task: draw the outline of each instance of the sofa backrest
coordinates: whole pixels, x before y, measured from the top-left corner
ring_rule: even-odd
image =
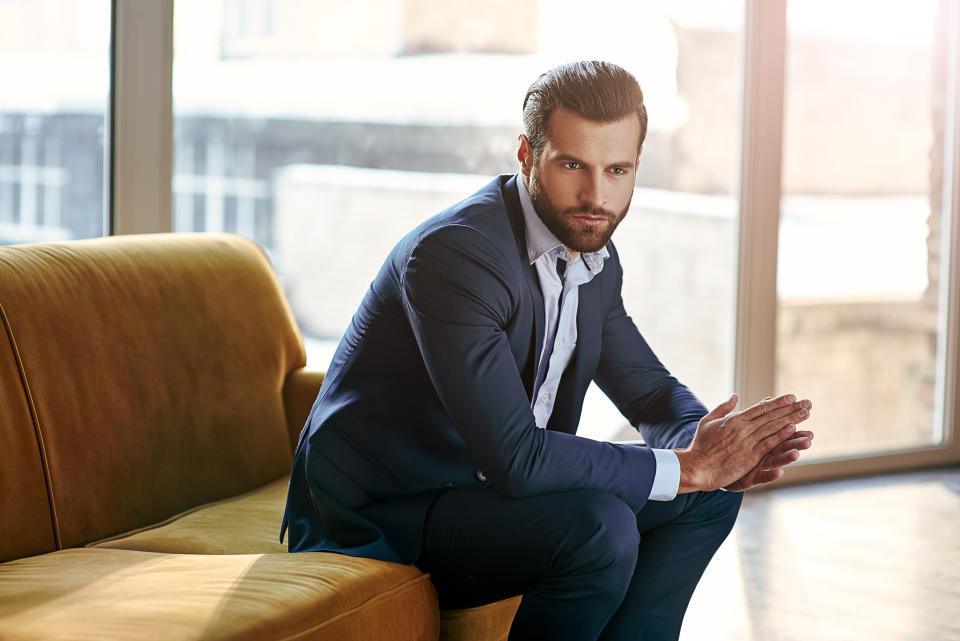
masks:
[[[56,549],[53,524],[38,437],[33,427],[29,402],[23,388],[16,356],[3,321],[3,310],[0,306],[0,562],[50,551]]]
[[[2,441],[27,451],[32,437],[35,455],[26,452],[16,468],[15,488],[22,496],[12,512],[38,510],[45,500],[57,547],[71,547],[158,521],[195,505],[252,489],[285,474],[291,461],[282,396],[284,377],[305,363],[302,342],[286,300],[263,252],[252,242],[227,234],[153,234],[0,248],[0,305],[13,359],[0,351]],[[1,533],[22,526],[6,522],[19,517],[7,510],[8,480],[3,472]]]

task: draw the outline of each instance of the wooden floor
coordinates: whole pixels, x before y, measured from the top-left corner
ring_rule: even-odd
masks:
[[[831,482],[746,493],[739,521],[707,570],[691,602],[681,637],[681,641],[807,641],[858,640],[881,641],[960,641],[960,466],[938,470]]]

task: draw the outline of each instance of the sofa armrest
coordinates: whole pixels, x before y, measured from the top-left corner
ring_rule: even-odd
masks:
[[[302,368],[289,372],[285,380],[283,390],[283,397],[289,437],[291,446],[291,452],[295,450],[299,440],[299,436],[324,380],[325,373]]]

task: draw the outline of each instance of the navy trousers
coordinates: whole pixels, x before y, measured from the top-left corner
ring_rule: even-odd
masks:
[[[669,502],[650,501],[636,514],[618,497],[592,490],[581,490],[509,500],[489,488],[448,490],[435,499],[426,520],[419,567],[432,575],[442,608],[469,607],[520,594],[524,595],[510,632],[510,641],[547,640],[551,641],[622,640],[664,641],[677,639],[686,607],[702,574],[717,548],[730,532],[739,510],[742,494],[721,491],[684,494]]]

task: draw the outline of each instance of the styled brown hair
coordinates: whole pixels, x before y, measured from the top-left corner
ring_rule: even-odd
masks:
[[[538,158],[548,138],[548,121],[551,115],[558,107],[562,107],[592,121],[611,122],[622,119],[635,111],[640,121],[639,154],[647,131],[647,113],[643,101],[643,93],[635,77],[623,68],[613,63],[598,61],[580,61],[565,64],[551,69],[544,73],[528,88],[523,104],[523,118],[524,132],[530,144],[534,158]]]

